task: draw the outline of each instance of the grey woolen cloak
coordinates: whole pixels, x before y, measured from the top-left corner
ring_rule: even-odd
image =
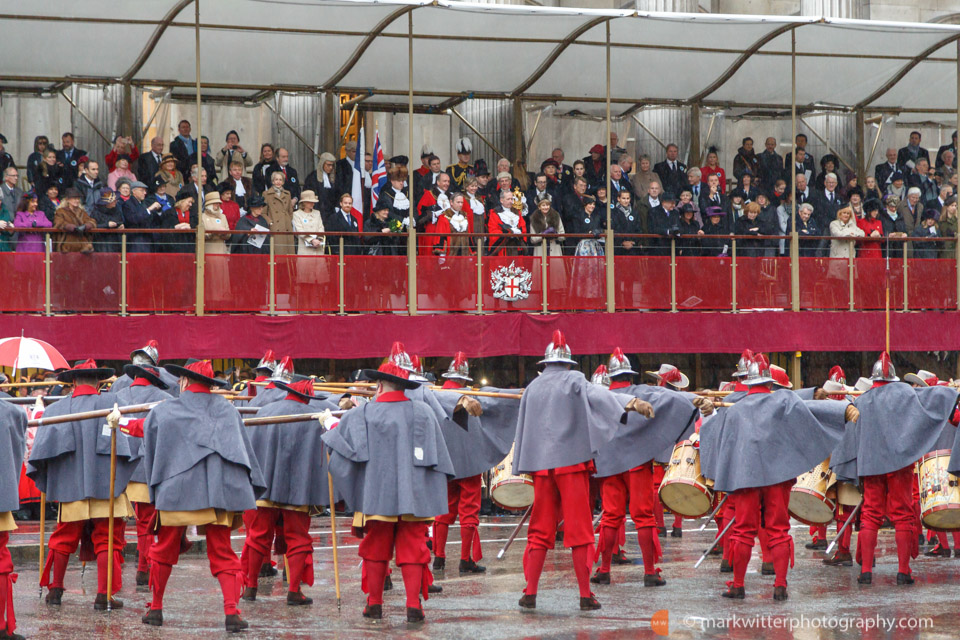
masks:
[[[454,413],[455,407],[463,395],[455,391],[432,390],[447,415],[454,417],[439,421],[446,445],[455,470],[455,479],[469,478],[490,470],[504,459],[513,445],[520,403],[517,399],[475,396],[484,411],[480,417],[471,417],[462,410]],[[521,390],[486,387],[482,391],[521,394]]]
[[[0,512],[10,512],[19,510],[19,488],[20,474],[25,452],[25,435],[27,427],[27,420],[26,413],[23,408],[9,403],[0,401]]]
[[[146,386],[127,386],[116,393],[120,406],[143,404],[167,400],[173,397],[164,390],[152,385]],[[146,475],[141,457],[129,481],[147,484]],[[131,450],[142,456],[142,439],[119,434],[117,438],[124,437],[129,438]]]

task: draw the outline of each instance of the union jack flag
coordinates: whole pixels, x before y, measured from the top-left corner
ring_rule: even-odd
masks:
[[[376,205],[378,201],[380,192],[387,182],[387,173],[384,158],[383,150],[380,143],[378,130],[375,135],[375,143],[373,151],[373,158],[374,166],[371,175],[371,202],[372,206]]]

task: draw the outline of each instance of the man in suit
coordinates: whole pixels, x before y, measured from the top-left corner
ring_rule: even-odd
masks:
[[[79,167],[80,159],[88,154],[85,150],[79,149],[75,146],[75,140],[72,132],[67,132],[62,135],[62,147],[57,153],[57,161],[63,165],[63,183],[64,189],[73,185],[74,182],[79,174]]]
[[[206,181],[205,186],[210,186],[215,188],[217,185],[217,172],[214,158],[209,152],[209,140],[205,135],[200,138],[202,165],[206,176]],[[190,158],[189,166],[191,171],[196,164],[196,157],[195,155]]]
[[[243,162],[236,161],[229,164],[227,176],[220,185],[227,184],[234,195],[234,200],[245,213],[248,209],[247,203],[251,196],[260,194],[253,194],[253,188],[250,178],[243,176],[244,168]]]
[[[916,166],[916,162],[921,158],[926,159],[929,165],[929,155],[927,149],[920,146],[921,142],[921,134],[917,131],[911,131],[908,144],[899,150],[897,156],[897,164],[912,169]]]
[[[676,198],[671,192],[664,192],[659,198],[659,205],[647,210],[647,233],[661,235],[661,238],[650,240],[651,248],[648,254],[665,256],[670,254],[670,243],[669,236],[677,234],[679,223],[679,213],[675,210]]]
[[[19,177],[18,170],[14,167],[7,167],[3,173],[3,182],[0,186],[0,202],[3,208],[9,212],[11,216],[16,214],[16,208],[24,192],[16,186]]]
[[[610,177],[612,194],[608,201],[614,203],[618,201],[620,192],[630,193],[631,202],[635,199],[636,195],[633,190],[633,186],[630,180],[623,174],[623,170],[619,163],[611,164],[610,171]]]
[[[886,150],[886,162],[882,163],[876,165],[874,175],[879,189],[883,192],[890,183],[890,177],[897,171],[904,171],[897,161],[897,150],[891,147]]]
[[[935,168],[940,169],[945,163],[943,155],[945,151],[950,151],[953,153],[953,157],[951,166],[956,169],[957,165],[957,144],[958,136],[957,131],[954,131],[952,135],[952,142],[949,144],[940,146],[936,155]]]
[[[789,184],[791,177],[791,170],[799,175],[804,175],[808,184],[815,184],[816,172],[811,157],[807,154],[805,149],[797,146],[797,160],[793,163],[792,153],[786,154],[784,165],[784,180]]]
[[[685,188],[689,189],[692,195],[693,202],[694,202],[699,206],[700,197],[708,191],[702,181],[702,173],[700,169],[696,167],[690,167],[687,171],[687,184]]]
[[[813,197],[812,189],[809,187],[808,182],[804,174],[798,173],[796,176],[796,202],[797,206],[804,203],[812,201]]]
[[[940,188],[938,196],[937,197],[924,203],[924,210],[932,209],[938,212],[937,215],[937,219],[939,219],[939,213],[941,212],[946,201],[953,196],[953,188],[949,185],[945,185]]]
[[[923,206],[920,199],[921,196],[920,191],[917,187],[912,187],[907,190],[907,198],[903,201],[899,202],[897,209],[899,216],[903,218],[906,228],[906,234],[911,234],[920,223],[922,219]]]
[[[919,158],[916,163],[916,167],[914,171],[909,173],[907,179],[908,187],[915,187],[919,188],[921,192],[920,199],[921,203],[937,198],[938,188],[935,180],[930,177],[929,161],[924,158]]]
[[[191,163],[191,161],[195,161],[197,150],[197,140],[190,137],[192,128],[190,122],[186,120],[182,120],[178,125],[178,130],[179,134],[170,144],[170,153],[176,157],[178,170],[185,176],[188,174]]]
[[[289,153],[287,149],[281,147],[276,149],[276,159],[278,166],[278,171],[282,172],[286,176],[284,188],[290,192],[294,206],[299,198],[302,187],[296,170],[291,166],[289,166]]]
[[[529,210],[535,210],[535,204],[541,199],[545,197],[550,199],[553,204],[553,208],[559,212],[560,208],[559,197],[559,187],[553,183],[549,182],[547,176],[543,173],[538,173],[535,178],[534,183],[525,195]]]
[[[350,232],[359,232],[359,226],[357,220],[352,214],[338,208],[323,217],[324,230],[328,233],[327,240],[327,246],[338,247],[340,236],[335,234]],[[362,247],[360,243],[360,238],[355,236],[346,236],[344,239],[344,255],[360,255],[362,252]]]
[[[698,199],[699,209],[701,213],[706,211],[710,207],[720,207],[725,210],[727,204],[727,200],[719,184],[719,177],[716,173],[708,176],[706,186],[701,187],[700,194]]]
[[[163,138],[156,136],[150,140],[151,147],[149,152],[141,154],[137,162],[137,177],[140,182],[151,185],[154,177],[160,168],[161,160],[163,156],[164,145]]]
[[[232,162],[240,162],[244,169],[253,165],[252,159],[240,144],[239,135],[234,129],[227,133],[225,140],[225,144],[218,153],[216,160],[216,168],[223,171],[223,179],[226,180],[230,173],[229,168]]]
[[[686,166],[678,160],[679,150],[677,144],[671,143],[666,146],[666,159],[654,166],[654,171],[660,179],[663,189],[672,193],[678,193],[687,183],[686,170]]]
[[[353,167],[357,150],[357,141],[348,141],[345,146],[346,157],[338,160],[335,164],[335,191],[337,199],[344,193],[352,193]]]
[[[563,186],[571,182],[574,176],[572,167],[563,163],[564,157],[565,157],[562,148],[558,147],[552,150],[551,157],[557,164],[558,168],[558,178]]]
[[[798,133],[795,139],[795,143],[798,150],[797,157],[797,163],[803,162],[804,171],[810,172],[807,177],[808,183],[814,184],[817,175],[816,168],[815,159],[812,153],[807,150],[808,140],[806,134]],[[787,153],[784,159],[784,169],[785,171],[790,167],[793,160],[792,153]],[[798,153],[802,148],[803,154]]]
[[[836,219],[836,214],[844,205],[843,201],[836,189],[838,185],[838,180],[836,174],[828,173],[824,179],[824,190],[816,193],[813,199],[814,211],[818,225],[821,229],[828,229],[831,222]]]

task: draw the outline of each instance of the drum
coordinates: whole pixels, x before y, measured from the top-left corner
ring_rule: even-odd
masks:
[[[701,473],[699,451],[688,439],[676,444],[659,490],[659,499],[672,513],[690,518],[699,518],[709,513],[713,499],[713,493],[707,484],[707,480]]]
[[[931,530],[942,531],[951,531],[960,530],[960,489],[957,477],[947,471],[951,450],[938,450],[926,454],[919,462],[919,482],[921,517],[924,526]]]
[[[514,451],[512,447],[507,457],[492,470],[490,496],[492,501],[505,509],[516,510],[523,510],[533,504],[534,496],[533,477],[527,474],[513,475],[512,470],[514,455]]]
[[[845,482],[837,482],[836,494],[837,502],[843,506],[854,507],[862,502],[862,495],[857,485]]]
[[[790,515],[804,524],[813,525],[822,525],[833,521],[836,503],[828,495],[828,491],[836,481],[835,477],[829,467],[830,457],[820,463],[812,470],[798,477],[795,485],[791,488],[788,509]]]

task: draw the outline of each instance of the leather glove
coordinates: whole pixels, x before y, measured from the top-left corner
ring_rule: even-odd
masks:
[[[329,430],[333,428],[337,423],[338,419],[332,415],[332,413],[328,408],[323,411],[317,417],[318,421],[325,430]]]
[[[859,410],[852,404],[847,406],[845,413],[845,422],[857,422],[859,418]]]
[[[338,405],[341,410],[348,410],[353,408],[357,406],[350,397],[343,397],[339,400]]]
[[[118,405],[115,402],[114,407],[110,413],[106,417],[107,424],[110,429],[117,429],[119,425],[121,414],[119,411]]]
[[[481,404],[475,398],[464,395],[458,402],[457,408],[463,408],[470,416],[479,417],[483,412]]]
[[[694,403],[700,411],[703,416],[708,416],[714,413],[716,407],[712,400],[708,398],[701,398],[701,400],[698,404],[696,401]]]
[[[628,403],[626,407],[626,411],[633,411],[645,417],[650,418],[654,418],[654,411],[652,405],[648,402],[641,400],[638,398],[632,398]]]
[[[814,400],[825,400],[829,399],[829,394],[826,393],[824,389],[820,388],[816,388],[814,392],[814,397],[813,395]]]

